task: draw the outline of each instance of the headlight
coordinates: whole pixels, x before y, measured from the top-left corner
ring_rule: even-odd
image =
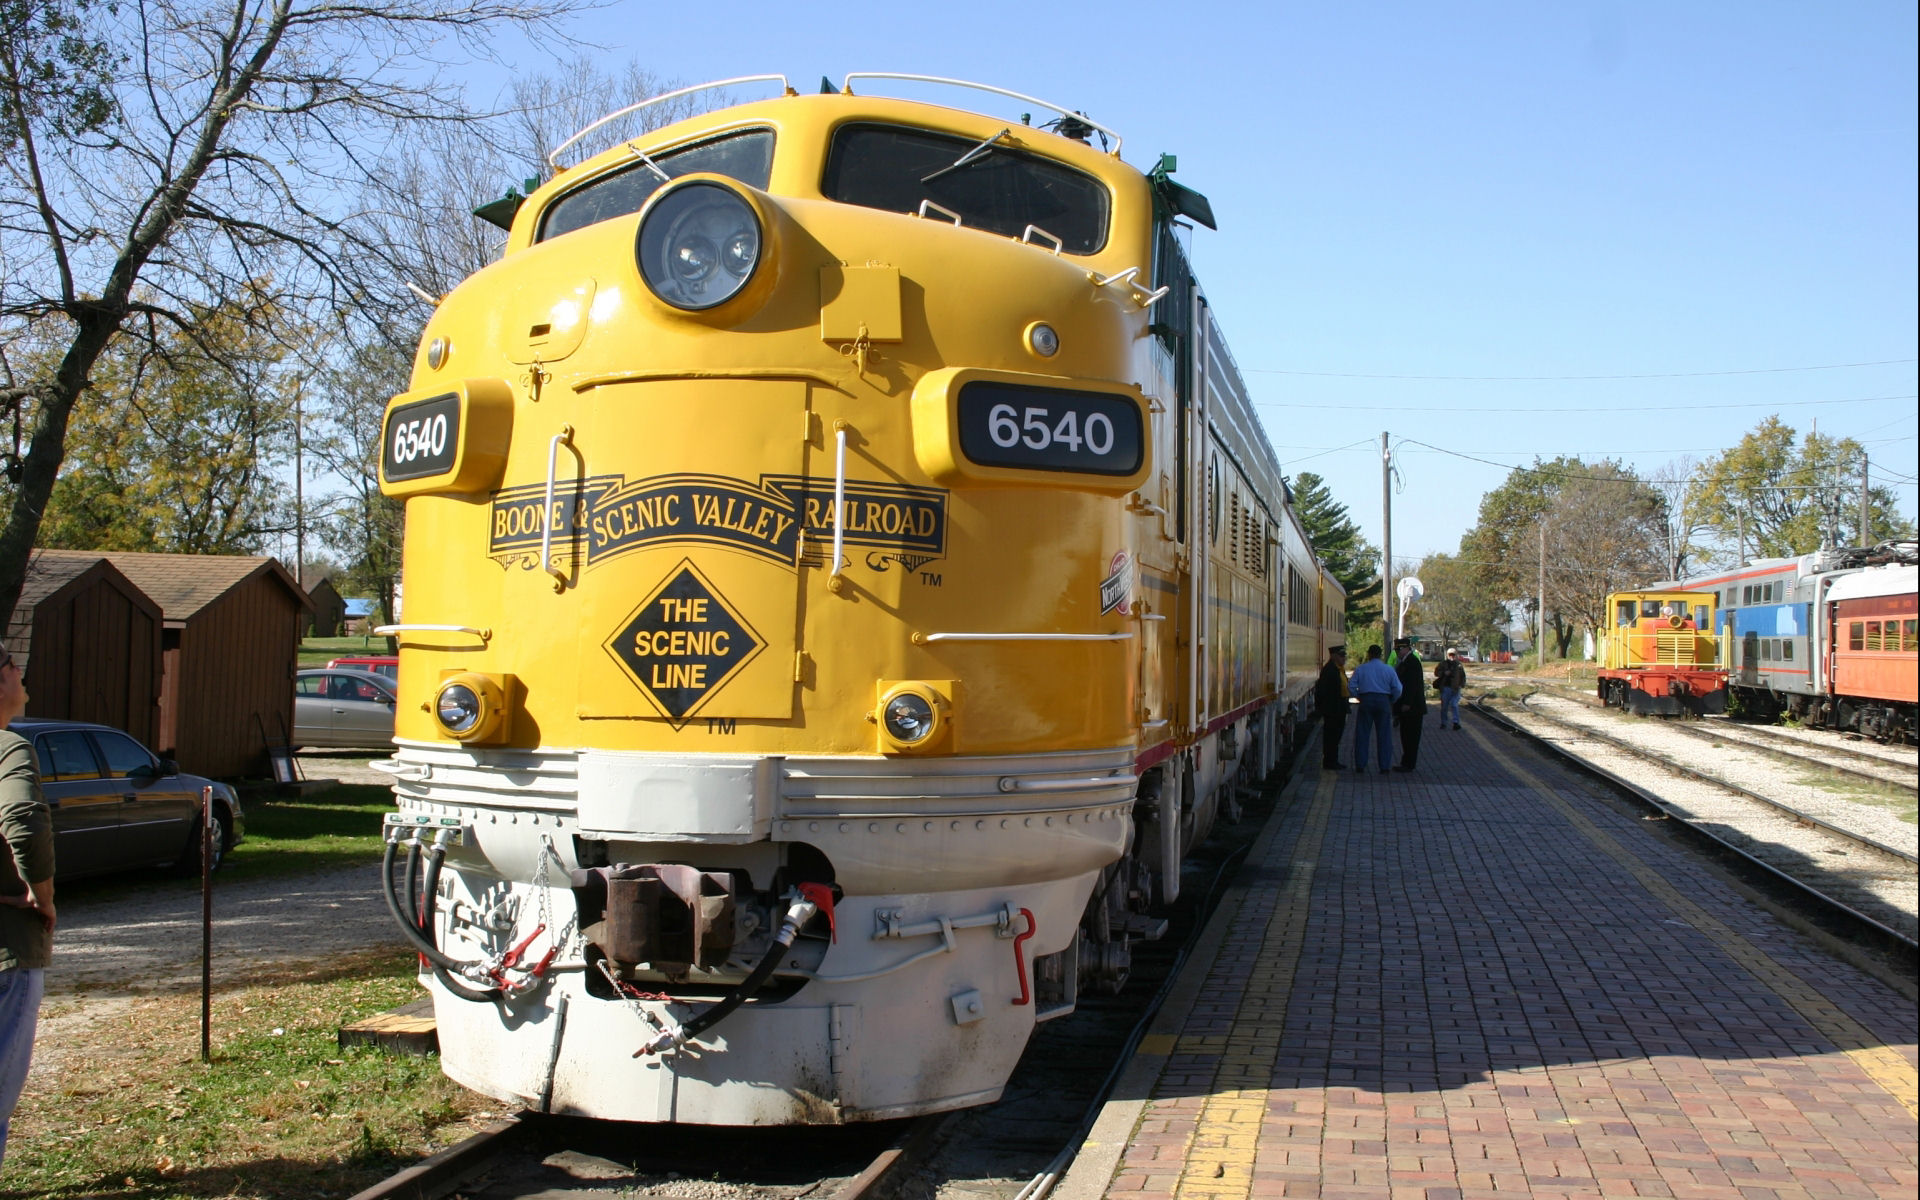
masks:
[[[464,684],[454,683],[442,689],[437,699],[436,714],[440,723],[451,733],[458,736],[469,731],[478,723],[481,713],[481,700],[474,690]]]
[[[911,693],[901,693],[888,700],[883,711],[884,726],[890,736],[903,743],[920,742],[932,732],[934,725],[934,713],[931,705],[921,696]]]
[[[512,676],[496,676],[474,672],[461,672],[443,677],[433,697],[432,712],[437,722],[446,734],[464,743],[486,744],[498,741],[508,733],[510,725],[507,698],[511,688]]]
[[[745,199],[722,184],[696,181],[673,188],[656,197],[641,220],[636,243],[636,257],[643,280],[662,301],[682,310],[699,311],[716,307],[737,295],[752,277],[762,258],[762,230],[759,217]]]

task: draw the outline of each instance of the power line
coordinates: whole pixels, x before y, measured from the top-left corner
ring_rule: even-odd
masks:
[[[1373,439],[1369,437],[1342,446],[1322,448],[1294,447],[1298,449],[1317,449],[1319,452],[1283,461],[1279,465],[1283,467],[1296,463],[1308,461],[1329,454],[1364,447],[1371,448],[1373,444]]]
[[[1598,403],[1568,407],[1531,407],[1509,406],[1475,407],[1451,405],[1431,406],[1369,406],[1345,404],[1314,404],[1261,401],[1254,402],[1256,408],[1389,412],[1396,413],[1500,413],[1505,414],[1663,412],[1681,415],[1705,410],[1754,409],[1840,405],[1888,401],[1908,401],[1920,398],[1913,394],[1827,400],[1747,402],[1726,404],[1674,403],[1626,406]]]
[[[1246,373],[1274,374],[1309,377],[1412,381],[1487,382],[1611,381],[1649,379],[1693,378],[1803,372],[1915,363],[1913,358],[1804,366],[1688,372],[1619,374],[1610,375],[1466,376],[1440,375],[1403,375],[1273,369],[1243,368]]]

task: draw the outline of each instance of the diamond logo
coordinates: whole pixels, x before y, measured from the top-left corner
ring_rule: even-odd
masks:
[[[607,650],[654,705],[678,728],[765,647],[765,643],[688,560],[683,560],[662,585],[650,595],[606,643]]]

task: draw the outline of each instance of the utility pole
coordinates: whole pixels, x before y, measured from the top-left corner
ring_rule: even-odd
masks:
[[[1543,517],[1539,532],[1538,592],[1536,669],[1543,668],[1546,660],[1545,581],[1545,538],[1546,522]]]
[[[1859,545],[1863,548],[1869,548],[1874,544],[1871,532],[1870,515],[1869,462],[1863,451],[1861,458],[1860,473],[1859,524]]]
[[[1383,636],[1387,650],[1391,652],[1391,636],[1395,626],[1391,530],[1391,456],[1388,431],[1381,433],[1383,525],[1382,578]]]
[[[1741,496],[1740,505],[1737,511],[1736,556],[1736,567],[1742,567],[1746,566],[1745,515],[1745,497]]]

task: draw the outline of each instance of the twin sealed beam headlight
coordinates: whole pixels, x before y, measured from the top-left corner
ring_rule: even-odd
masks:
[[[639,223],[634,253],[643,280],[658,299],[683,312],[696,313],[719,308],[738,297],[762,290],[749,286],[770,273],[765,214],[734,181],[715,176],[690,176],[662,188],[646,205]]]
[[[435,690],[431,704],[432,715],[443,732],[454,739],[468,743],[485,743],[500,740],[507,730],[508,704],[502,682],[494,677],[473,672],[459,672],[443,678]]]

